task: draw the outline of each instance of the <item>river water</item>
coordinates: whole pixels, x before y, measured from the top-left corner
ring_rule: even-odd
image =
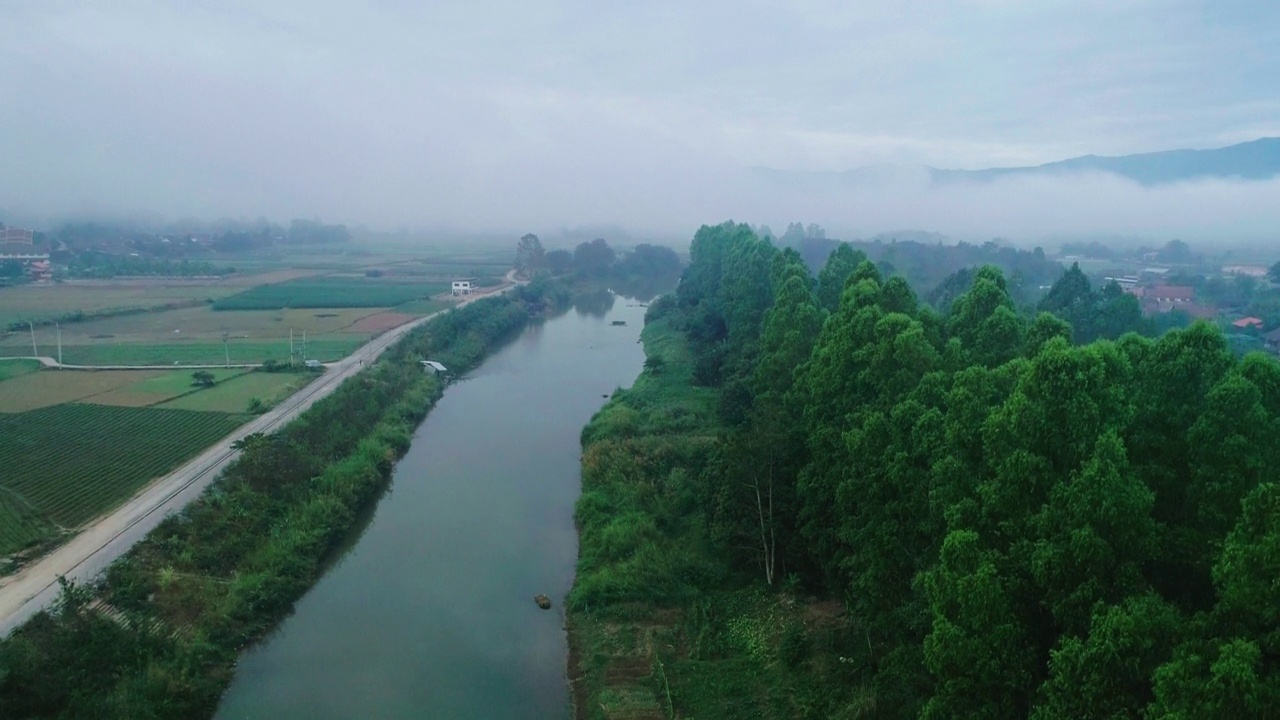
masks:
[[[411,449],[397,466],[389,492],[381,498],[359,534],[272,634],[244,654],[217,714],[218,720],[358,718],[566,718],[569,714],[562,601],[572,581],[578,542],[571,514],[580,489],[580,430],[616,387],[629,385],[642,368],[643,352],[638,340],[645,310],[633,301],[605,296],[582,302],[564,315],[530,327],[446,393],[415,433]],[[541,611],[532,598],[541,592],[554,600],[553,610]]]

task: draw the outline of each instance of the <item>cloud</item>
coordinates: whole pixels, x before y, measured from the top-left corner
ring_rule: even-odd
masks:
[[[1036,163],[1089,152],[1108,154],[1225,144],[1279,129],[1280,10],[1265,3],[1174,0],[836,2],[831,0],[678,3],[516,2],[433,3],[369,0],[360,3],[124,0],[109,4],[62,0],[0,6],[0,207],[35,214],[113,210],[206,216],[315,216],[379,227],[444,224],[499,230],[611,221],[686,236],[692,224],[732,217],[802,218],[870,230],[923,225],[983,234],[1018,234],[1110,223],[1175,233],[1170,217],[1196,229],[1214,214],[1184,214],[1184,207],[1223,208],[1222,228],[1252,227],[1269,219],[1231,199],[1260,197],[1253,189],[1209,186],[1151,194],[1090,179],[1077,186],[1032,186],[936,193],[906,187],[849,197],[762,189],[742,178],[745,166],[830,170],[884,162],[964,167]],[[1100,202],[1122,197],[1131,205],[1104,212],[1077,198]]]

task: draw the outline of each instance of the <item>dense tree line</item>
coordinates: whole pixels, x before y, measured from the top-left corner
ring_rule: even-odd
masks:
[[[580,243],[572,251],[561,249],[546,251],[537,235],[530,233],[521,237],[517,245],[515,266],[522,275],[529,276],[545,273],[555,276],[572,275],[582,280],[610,282],[621,292],[649,297],[656,294],[656,288],[668,286],[678,279],[682,266],[679,256],[670,247],[648,244],[638,244],[633,250],[620,255],[603,237]]]
[[[1042,294],[1041,287],[1053,283],[1063,272],[1061,263],[1047,257],[1041,248],[1026,250],[993,241],[977,244],[962,242],[953,244],[929,243],[914,239],[885,241],[881,239],[845,242],[810,233],[803,236],[789,233],[782,238],[781,246],[795,249],[814,272],[818,272],[826,263],[831,253],[846,244],[874,263],[884,276],[902,276],[917,293],[924,294],[939,286],[960,268],[970,268],[971,272],[984,265],[991,265],[1002,270],[1012,299],[1019,305],[1034,304]]]
[[[699,229],[675,298],[652,306],[652,313],[677,317],[697,356],[696,381],[720,388],[720,413],[730,429],[701,473],[699,511],[719,553],[767,585],[799,585],[842,599],[865,634],[868,653],[858,679],[874,692],[878,717],[1078,718],[1093,717],[1244,718],[1272,716],[1280,707],[1280,443],[1280,364],[1258,354],[1235,360],[1220,332],[1204,323],[1149,339],[1134,332],[1141,318],[1128,298],[1110,288],[1094,291],[1076,267],[1060,278],[1033,318],[1018,313],[1009,280],[998,267],[984,266],[957,280],[943,314],[920,302],[909,284],[847,245],[838,246],[814,279],[795,250],[779,250],[742,224]]]

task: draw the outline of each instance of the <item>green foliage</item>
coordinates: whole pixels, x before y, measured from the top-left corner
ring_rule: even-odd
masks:
[[[687,664],[677,654],[663,660],[676,712],[713,714],[708,697],[741,716],[832,717],[860,713],[882,717],[1263,717],[1280,705],[1280,544],[1280,502],[1273,478],[1280,461],[1280,364],[1258,353],[1237,360],[1220,331],[1200,322],[1155,338],[1133,299],[1113,284],[1095,291],[1077,266],[1061,274],[1033,317],[1019,315],[1032,265],[1005,274],[995,265],[955,273],[928,298],[943,314],[919,305],[910,285],[885,271],[913,257],[885,244],[875,259],[848,266],[855,249],[836,246],[816,282],[743,225],[700,228],[675,301],[655,302],[646,338],[678,330],[687,344],[677,363],[681,379],[704,385],[724,424],[706,418],[672,430],[665,442],[714,435],[704,451],[656,466],[635,447],[626,461],[612,459],[608,486],[587,486],[599,443],[648,441],[657,406],[624,394],[585,431],[581,580],[594,612],[638,614],[642,622],[679,608],[693,630]],[[766,633],[758,619],[767,602],[721,608],[714,600],[724,588],[671,581],[699,558],[714,561],[722,583],[777,598],[778,579],[840,601],[857,630],[858,648],[839,651],[857,671],[829,672],[833,649],[803,642],[809,634],[781,619]],[[792,669],[813,673],[812,686],[795,683]],[[671,537],[685,538],[660,560],[658,549]],[[738,682],[747,673],[769,678],[751,688]],[[802,253],[819,238],[794,239]],[[776,693],[794,704],[781,711]],[[812,687],[830,699],[815,703]]]
[[[1076,342],[1087,343],[1099,339],[1116,339],[1128,332],[1153,334],[1152,324],[1142,317],[1141,307],[1137,298],[1125,292],[1114,282],[1109,283],[1100,291],[1094,291],[1089,281],[1077,264],[1073,264],[1052,287],[1037,307],[1040,311],[1053,313],[1071,325]]]

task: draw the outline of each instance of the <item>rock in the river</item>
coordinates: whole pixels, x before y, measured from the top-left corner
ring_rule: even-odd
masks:
[[[537,594],[534,598],[539,608],[546,610],[551,608],[551,601],[549,597],[542,594]]]

